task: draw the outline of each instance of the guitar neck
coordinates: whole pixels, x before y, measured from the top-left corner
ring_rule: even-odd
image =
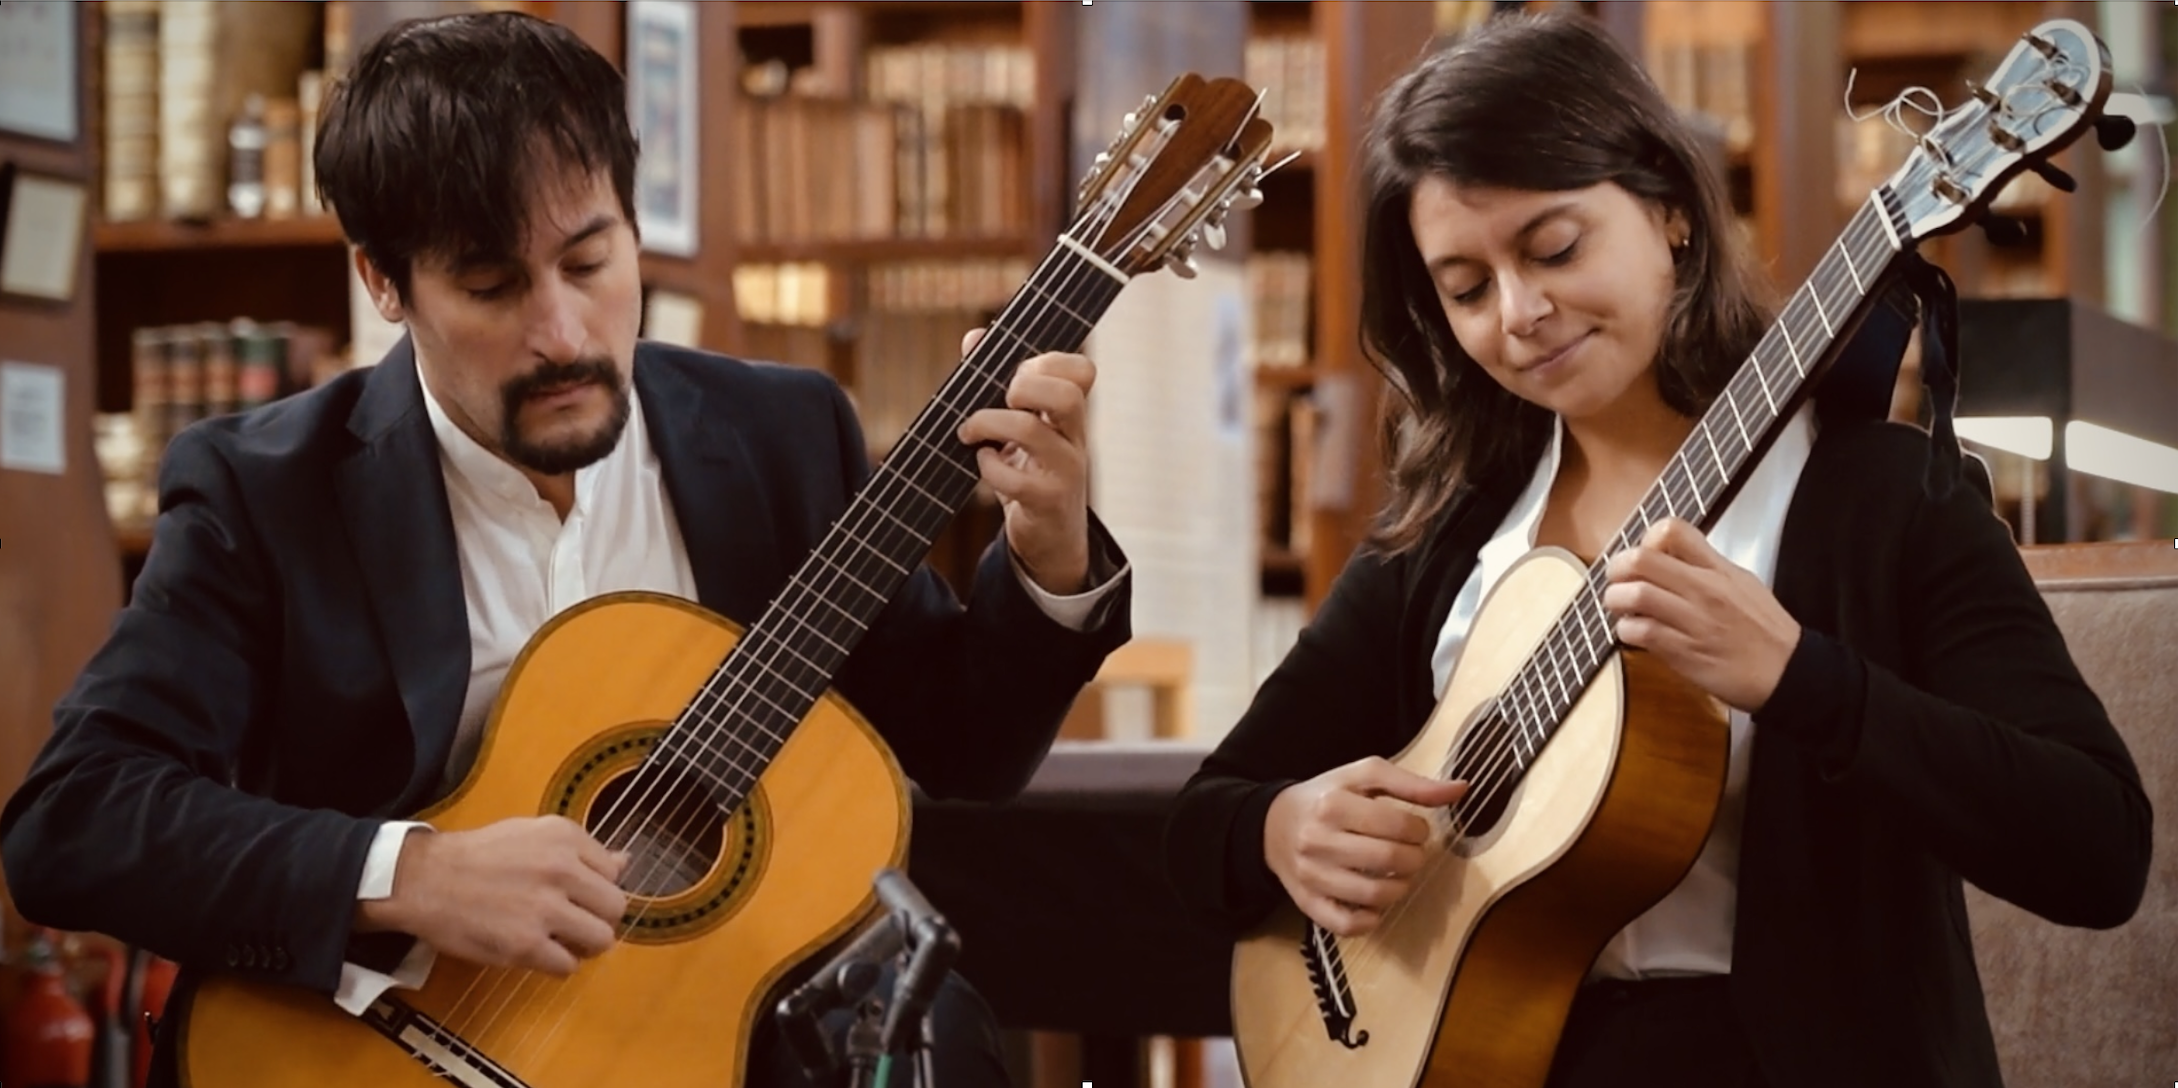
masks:
[[[1617,644],[1612,624],[1601,602],[1609,559],[1639,542],[1654,523],[1674,516],[1708,531],[1806,397],[1842,342],[1838,337],[1854,328],[1901,247],[1903,218],[1888,187],[1876,190],[1796,292],[1622,526],[1587,570],[1587,582],[1501,696],[1500,710],[1539,750]]]
[[[975,411],[1003,405],[1007,384],[1020,363],[1043,352],[1075,352],[1127,282],[1124,273],[1064,240],[1048,254],[904,433],[817,546],[681,714],[651,757],[705,781],[723,806],[738,806],[906,578],[924,560],[940,532],[971,496],[980,477],[975,449],[957,439],[958,428]]]

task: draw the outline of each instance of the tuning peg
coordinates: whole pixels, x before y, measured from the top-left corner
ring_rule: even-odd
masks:
[[[1264,197],[1260,190],[1252,187],[1235,189],[1228,199],[1226,205],[1229,210],[1244,210],[1253,208],[1263,203]]]
[[[2001,247],[2007,247],[2022,244],[2027,240],[2028,234],[2025,225],[2016,219],[1991,214],[1982,218],[1980,225],[1991,245]]]
[[[2071,175],[2045,160],[2033,160],[2028,163],[2030,168],[2052,186],[2062,192],[2070,193],[2076,190],[2077,182]]]
[[[1164,263],[1176,275],[1184,279],[1194,279],[1200,271],[1193,260],[1192,254],[1175,251]]]
[[[1227,235],[1222,222],[1214,217],[1205,223],[1202,229],[1202,237],[1204,242],[1214,249],[1222,249],[1227,239]]]
[[[2137,125],[2131,117],[2119,114],[2107,114],[2097,118],[2094,123],[2099,144],[2105,151],[2114,151],[2125,147],[2137,133]]]

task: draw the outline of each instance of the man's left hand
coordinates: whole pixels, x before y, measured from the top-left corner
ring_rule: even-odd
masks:
[[[1071,596],[1088,589],[1086,399],[1095,379],[1094,363],[1078,354],[1048,353],[1021,362],[1007,389],[1006,408],[983,409],[970,415],[957,432],[963,442],[976,445],[981,478],[1001,499],[1008,545],[1026,573],[1043,590],[1057,596]],[[963,355],[972,349],[982,332],[976,329],[963,338]]]
[[[1677,518],[1653,523],[1640,544],[1611,558],[1602,605],[1615,620],[1614,631],[1622,643],[1652,652],[1683,677],[1733,707],[1752,713],[1760,709],[1772,694],[1799,639],[1800,625],[1757,577],[1722,557],[1696,527]]]

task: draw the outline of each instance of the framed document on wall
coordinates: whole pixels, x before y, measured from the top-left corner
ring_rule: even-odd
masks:
[[[73,297],[85,228],[88,187],[78,181],[23,172],[11,163],[0,163],[0,297],[11,296],[66,303]]]
[[[65,143],[74,143],[80,136],[77,26],[79,17],[78,5],[72,0],[36,0],[32,2],[0,3],[0,130]]]
[[[630,119],[640,145],[636,176],[635,203],[643,250],[686,257],[696,254],[698,233],[698,140],[697,6],[687,0],[631,0],[627,5],[626,56]]]

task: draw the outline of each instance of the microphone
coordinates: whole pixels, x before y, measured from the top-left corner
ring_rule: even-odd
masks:
[[[882,963],[900,953],[903,943],[896,917],[888,912],[865,930],[812,977],[779,1002],[774,1012],[798,1061],[814,1078],[821,1079],[837,1068],[837,1056],[828,1034],[822,1030],[821,1019],[828,1012],[855,1004],[871,991],[882,977]]]

